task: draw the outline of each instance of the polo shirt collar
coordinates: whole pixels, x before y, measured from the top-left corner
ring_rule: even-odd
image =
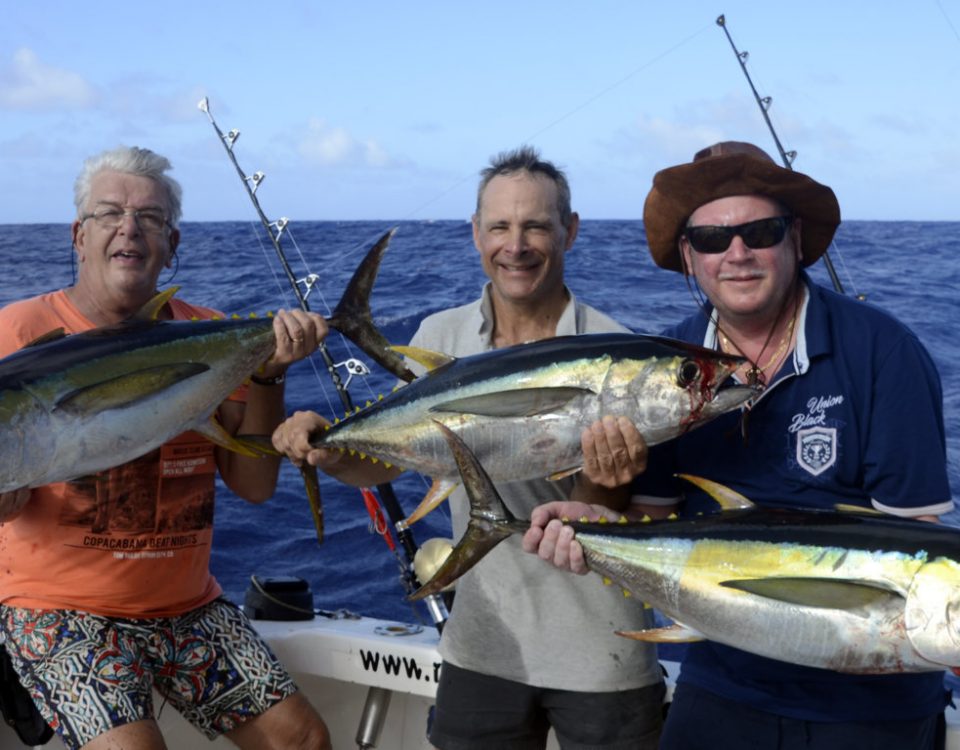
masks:
[[[796,346],[792,358],[795,373],[803,374],[808,371],[811,359],[829,353],[831,349],[831,341],[828,310],[823,299],[824,290],[819,285],[812,283],[806,271],[801,271],[801,281],[807,292],[798,315],[798,329]],[[713,349],[718,349],[717,336],[717,311],[709,302],[710,317],[703,340],[703,346]]]
[[[476,309],[475,314],[472,318],[471,327],[475,326],[481,341],[490,349],[494,323],[493,305],[491,295],[492,283],[488,281],[483,288],[479,305]],[[579,308],[572,292],[564,285],[564,289],[568,297],[568,303],[558,321],[555,336],[575,335],[578,331],[578,322]]]

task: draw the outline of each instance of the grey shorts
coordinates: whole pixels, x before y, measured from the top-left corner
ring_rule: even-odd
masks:
[[[69,610],[30,610],[0,605],[0,632],[15,669],[46,720],[69,748],[78,748],[112,728],[135,721],[154,718],[153,689],[210,739],[236,727],[247,718],[260,714],[297,690],[292,680],[243,613],[230,601],[219,599],[184,615],[171,618],[137,619],[110,618]]]

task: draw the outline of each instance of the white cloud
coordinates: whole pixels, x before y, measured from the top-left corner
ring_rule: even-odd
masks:
[[[80,110],[92,107],[98,98],[95,89],[78,74],[71,71],[44,64],[33,51],[27,48],[21,48],[14,53],[11,65],[0,70],[0,108],[11,110],[47,111],[62,109]]]
[[[355,138],[344,128],[331,126],[321,118],[313,118],[309,121],[306,133],[301,137],[298,146],[299,153],[311,162],[324,166],[344,165],[349,166],[366,166],[380,168],[390,166],[393,161],[387,152],[376,142],[372,140],[361,141]]]

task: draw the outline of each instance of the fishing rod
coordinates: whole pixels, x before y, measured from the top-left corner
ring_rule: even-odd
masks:
[[[725,16],[721,14],[716,20],[716,24],[722,28],[725,34],[745,76],[776,146],[784,165],[788,169],[793,170],[792,164],[798,153],[794,150],[786,151],[782,145],[768,114],[769,109],[772,103],[772,96],[760,97],[746,66],[746,62],[749,56],[747,51],[742,52],[738,50],[726,26]],[[837,292],[843,294],[845,292],[829,255],[829,251],[825,251],[822,257],[834,288]]]
[[[375,531],[382,536],[401,569],[401,582],[408,595],[416,591],[419,585],[413,566],[417,545],[411,532],[403,521],[405,515],[391,484],[385,483],[376,486],[380,499],[379,503],[367,487],[360,489]],[[302,281],[296,278],[281,245],[281,239],[290,222],[285,216],[272,223],[266,216],[256,196],[256,191],[266,175],[260,170],[248,176],[240,166],[232,147],[240,134],[236,128],[224,133],[217,124],[210,110],[208,97],[203,97],[197,107],[204,112],[218,136],[240,178],[264,228],[269,236],[281,266],[302,310],[310,312],[307,297],[318,278],[318,274],[308,273]],[[370,372],[362,363],[349,360],[346,364],[350,373],[347,383],[343,381],[325,344],[321,342],[318,349],[347,415],[355,410],[347,385],[353,374]],[[443,598],[438,594],[424,600],[434,625],[440,630],[448,615]],[[406,558],[401,558],[381,511],[381,505],[391,520],[393,533]],[[307,288],[306,294],[300,289],[301,281]]]

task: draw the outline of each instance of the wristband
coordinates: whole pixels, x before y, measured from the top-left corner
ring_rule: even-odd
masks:
[[[252,382],[262,386],[273,386],[283,384],[285,380],[285,372],[278,375],[270,377],[263,377],[253,374],[249,377]]]

